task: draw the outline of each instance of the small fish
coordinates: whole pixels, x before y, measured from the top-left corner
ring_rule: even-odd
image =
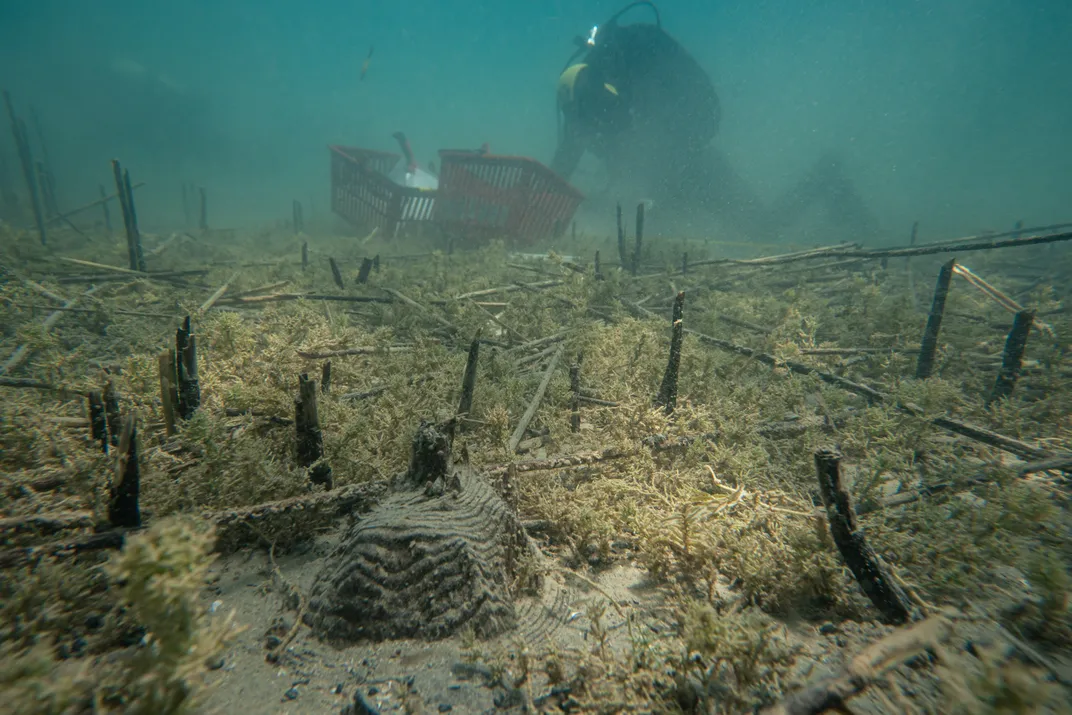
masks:
[[[371,60],[373,56],[374,46],[370,46],[368,54],[366,58],[362,64],[360,71],[360,81],[364,80],[369,68]]]

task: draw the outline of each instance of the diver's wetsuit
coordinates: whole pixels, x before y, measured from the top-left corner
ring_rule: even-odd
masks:
[[[612,174],[655,170],[684,162],[705,148],[717,133],[721,116],[718,97],[707,74],[679,43],[655,25],[636,24],[623,26],[611,25],[600,32],[597,44],[586,54],[584,71],[577,76],[568,106],[563,106],[563,127],[552,168],[567,179],[572,174],[585,150],[589,150],[606,163]]]
[[[568,180],[587,150],[603,161],[613,183],[670,209],[659,213],[672,214],[689,223],[707,213],[747,235],[772,238],[786,230],[816,204],[823,206],[832,224],[857,237],[874,232],[874,220],[843,175],[836,159],[824,158],[791,190],[767,207],[744,181],[721,152],[711,146],[721,123],[721,105],[710,78],[688,52],[656,24],[617,25],[613,22],[598,31],[595,43],[580,63],[567,69],[559,83],[559,107],[562,115],[559,142],[550,167]]]

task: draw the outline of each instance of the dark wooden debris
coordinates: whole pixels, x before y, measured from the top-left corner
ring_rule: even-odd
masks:
[[[296,448],[298,464],[304,468],[309,468],[310,481],[314,484],[323,486],[329,491],[333,486],[332,470],[323,460],[323,439],[319,421],[316,380],[310,380],[307,374],[303,373],[299,377],[299,397],[295,404]]]
[[[840,454],[831,449],[820,449],[814,454],[820,490],[825,507],[831,535],[843,558],[864,592],[879,610],[887,621],[894,624],[903,624],[912,618],[912,608],[907,596],[893,578],[867,542],[864,533],[858,526],[850,495],[843,479]]]
[[[344,289],[345,287],[341,273],[337,263],[333,256],[328,258],[334,282],[339,289]]]
[[[120,408],[119,407],[118,395],[111,380],[107,380],[103,392],[103,400],[106,418],[106,422],[110,445],[114,447],[118,445],[122,428]]]
[[[1034,322],[1035,313],[1031,310],[1024,310],[1016,313],[1012,327],[1007,336],[1002,359],[1002,365],[987,401],[988,406],[994,402],[1011,396],[1016,384],[1020,371],[1028,337]]]
[[[111,526],[121,528],[135,528],[141,526],[141,518],[139,506],[140,476],[139,453],[138,455],[136,420],[133,415],[128,415],[124,420],[117,450],[117,462],[115,480],[111,486],[108,507],[108,518]]]
[[[463,377],[461,393],[456,414],[460,417],[464,418],[468,417],[472,409],[476,381],[480,342],[479,331],[472,341],[470,345]],[[463,432],[466,423],[463,419],[462,426]]]
[[[322,366],[321,385],[321,390],[322,394],[330,394],[332,371],[332,364],[330,360],[326,360]]]
[[[642,245],[643,239],[645,219],[645,204],[642,202],[637,204],[636,210],[635,229],[635,245],[630,264],[631,272],[635,278],[638,274],[641,262]]]
[[[90,391],[87,396],[88,409],[91,431],[91,437],[94,441],[99,442],[103,452],[108,453],[109,435],[104,400],[100,391]]]
[[[209,226],[207,216],[207,196],[205,187],[200,187],[199,190],[200,205],[199,218],[199,228],[202,233],[209,231]]]
[[[367,283],[371,271],[373,267],[373,260],[367,257],[362,260],[357,279],[357,284],[363,284]]]
[[[9,92],[5,90],[3,94],[16,148],[30,200],[40,240],[43,246],[47,243],[46,223],[37,180],[34,173],[32,153],[25,123],[16,115],[13,103]]]
[[[683,334],[683,311],[685,296],[685,292],[681,291],[676,295],[672,315],[672,332],[669,356],[668,362],[660,388],[654,403],[664,408],[666,414],[672,414],[676,408],[677,400],[678,382]]]
[[[917,363],[916,374],[916,379],[925,379],[931,376],[938,345],[938,338],[944,314],[945,305],[956,260],[952,259],[942,266],[940,270],[926,327],[921,342],[921,347]]]
[[[190,316],[186,316],[181,327],[176,332],[176,348],[175,353],[177,396],[176,415],[183,420],[190,420],[200,405],[200,392],[197,361],[196,336],[193,331]]]

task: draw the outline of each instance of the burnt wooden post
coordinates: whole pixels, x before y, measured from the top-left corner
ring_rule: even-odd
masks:
[[[911,618],[912,609],[908,598],[866,541],[864,533],[859,529],[850,496],[844,482],[839,453],[832,449],[820,449],[814,454],[820,490],[825,507],[831,535],[844,560],[867,596],[880,611],[888,622],[901,625]]]
[[[672,315],[672,331],[670,351],[667,367],[655,403],[664,407],[666,414],[671,414],[676,408],[677,393],[681,351],[683,336],[683,311],[685,296],[685,292],[681,291],[676,295]]]
[[[304,231],[304,225],[303,208],[299,200],[293,200],[293,204],[292,208],[293,216],[292,220],[294,233],[297,234]]]
[[[113,527],[126,528],[136,528],[142,525],[139,506],[140,476],[139,454],[138,456],[136,421],[134,415],[129,415],[124,419],[118,446],[115,479],[111,486],[108,513],[109,522]]]
[[[580,363],[574,362],[570,367],[570,380],[571,394],[570,405],[571,413],[570,418],[571,432],[578,433],[580,430],[581,419],[580,414]]]
[[[457,410],[457,415],[462,418],[461,429],[465,432],[466,426],[464,418],[468,417],[472,409],[476,381],[480,342],[479,331],[471,343],[463,376],[461,393]]]
[[[363,258],[357,279],[357,284],[365,284],[373,267],[373,260],[369,258]]]
[[[329,256],[329,263],[334,281],[339,289],[343,289],[345,288],[341,272],[334,258]]]
[[[108,380],[105,385],[103,392],[103,401],[105,412],[107,429],[109,437],[109,442],[111,446],[118,446],[121,428],[121,416],[119,407],[118,396],[114,388],[112,381]]]
[[[938,338],[944,314],[945,305],[956,260],[952,259],[943,265],[939,273],[931,308],[924,334],[921,343],[916,372],[916,379],[924,379],[931,376],[938,345]]]
[[[645,204],[641,201],[636,208],[635,239],[635,248],[633,254],[632,267],[632,275],[637,277],[641,261],[642,244],[643,238],[645,218]]]
[[[106,232],[109,237],[113,236],[113,231],[108,203],[108,198],[103,185],[99,185],[99,192],[101,199],[101,203],[105,228]]]
[[[121,208],[127,240],[129,269],[143,272],[147,270],[143,253],[130,179],[129,172],[123,170],[118,160],[112,160],[113,173]]]
[[[594,274],[595,280],[603,280],[603,277],[601,269],[601,258],[600,251],[596,250],[594,258]]]
[[[176,347],[175,354],[178,402],[176,411],[179,418],[183,420],[190,420],[200,406],[200,395],[197,360],[196,337],[192,330],[191,316],[186,316],[182,325],[176,332]]]
[[[628,259],[626,247],[626,239],[623,221],[622,208],[620,202],[616,206],[617,230],[617,236],[618,250],[620,262],[623,268],[628,265]]]
[[[1007,337],[1003,354],[1002,365],[987,403],[989,405],[996,401],[1010,396],[1014,390],[1020,371],[1028,337],[1034,321],[1035,313],[1031,310],[1024,310],[1016,313],[1012,327]]]
[[[321,461],[323,454],[323,439],[319,421],[316,380],[310,380],[307,374],[303,373],[299,376],[299,397],[295,404],[296,448],[298,465],[309,470],[310,481],[315,485],[324,485],[328,491],[333,487],[332,471],[329,465]]]
[[[87,394],[88,411],[91,430],[91,438],[95,441],[100,443],[101,449],[104,453],[108,452],[109,439],[107,421],[104,402],[100,391],[92,391]]]
[[[209,228],[207,217],[207,200],[206,189],[200,186],[199,191],[200,204],[199,223],[199,229],[203,232],[207,232]]]
[[[182,184],[182,204],[184,220],[184,224],[186,228],[190,228],[192,224],[191,199],[190,194],[190,186],[184,182]]]
[[[324,395],[330,393],[332,369],[332,364],[330,360],[326,360],[322,367],[321,391]]]
[[[303,241],[301,249],[301,265],[302,271],[306,270],[308,266],[308,241]]]
[[[166,434],[170,436],[175,434],[177,422],[176,415],[179,405],[179,401],[176,353],[174,349],[163,350],[158,359],[159,374],[161,393],[161,404]]]
[[[24,122],[17,117],[9,92],[5,90],[3,94],[17,152],[30,199],[36,225],[42,245],[47,244],[47,236],[46,227],[37,180],[34,174],[34,164],[28,136]]]

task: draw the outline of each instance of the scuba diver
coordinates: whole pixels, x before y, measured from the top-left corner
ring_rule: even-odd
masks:
[[[767,207],[734,170],[723,153],[712,146],[722,119],[721,103],[709,76],[684,47],[663,30],[658,10],[652,2],[643,0],[627,5],[604,24],[592,28],[586,38],[577,38],[578,48],[560,76],[557,93],[559,124],[558,145],[550,168],[569,180],[586,151],[602,161],[615,191],[649,198],[663,216],[677,216],[688,224],[711,216],[751,238],[773,238],[800,221],[814,204],[823,206],[831,223],[855,239],[875,233],[874,219],[845,178],[836,159],[823,158],[798,184]],[[654,23],[619,24],[618,20],[629,10],[645,5],[654,13]]]

